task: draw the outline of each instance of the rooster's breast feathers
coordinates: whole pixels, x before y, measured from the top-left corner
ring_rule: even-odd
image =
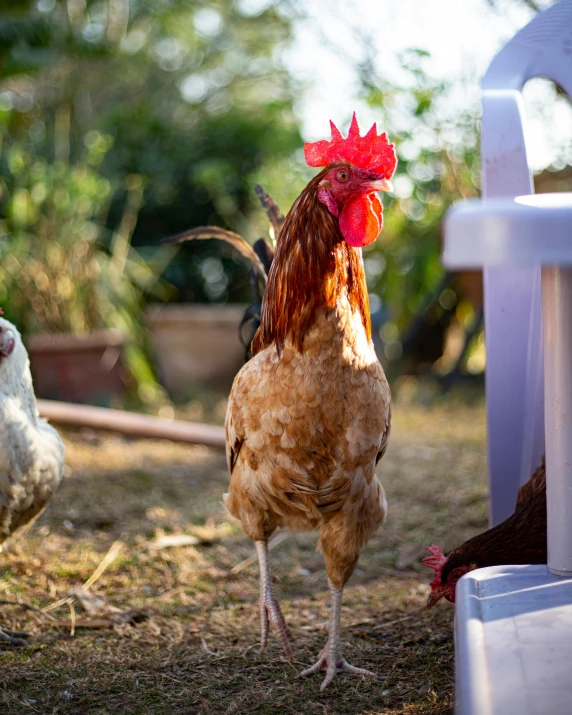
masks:
[[[231,486],[227,506],[245,525],[253,506],[271,516],[271,526],[288,524],[296,528],[315,528],[330,515],[343,510],[358,519],[366,512],[376,526],[382,521],[384,510],[383,492],[375,476],[376,455],[385,450],[390,428],[390,393],[382,370],[373,350],[364,337],[360,314],[346,307],[322,311],[305,338],[302,351],[298,351],[292,342],[287,340],[280,355],[274,347],[266,348],[247,363],[236,378],[230,398],[226,422],[228,463],[231,474]]]

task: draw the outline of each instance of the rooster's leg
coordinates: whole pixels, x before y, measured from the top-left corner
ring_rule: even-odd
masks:
[[[271,622],[286,655],[292,661],[293,656],[289,641],[292,636],[280,608],[275,592],[272,575],[268,563],[267,541],[255,541],[255,545],[260,567],[260,604],[261,632],[261,653],[265,648],[268,641],[269,623]]]
[[[21,646],[26,645],[26,641],[29,637],[29,634],[25,633],[12,631],[7,629],[0,626],[0,645]]]
[[[343,658],[342,653],[340,635],[340,628],[341,606],[343,588],[335,587],[330,581],[330,590],[332,602],[328,641],[319,656],[315,664],[300,674],[304,677],[309,676],[322,669],[326,669],[326,676],[319,689],[323,691],[332,681],[337,672],[345,672],[357,675],[375,677],[375,674],[370,671],[352,666]]]

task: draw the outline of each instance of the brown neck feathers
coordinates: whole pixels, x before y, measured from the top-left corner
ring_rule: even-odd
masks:
[[[252,353],[256,354],[274,343],[279,351],[289,335],[298,350],[302,349],[303,339],[314,322],[317,311],[322,308],[335,306],[337,298],[346,290],[351,307],[359,309],[368,339],[372,338],[368,296],[361,250],[348,246],[340,232],[338,221],[317,198],[318,185],[329,166],[307,185],[289,212],[280,233],[264,296],[260,326],[252,344]]]

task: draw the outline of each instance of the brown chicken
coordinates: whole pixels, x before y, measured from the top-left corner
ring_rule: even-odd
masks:
[[[521,564],[542,564],[547,562],[546,473],[544,459],[542,464],[533,474],[530,480],[519,488],[515,512],[503,522],[488,530],[468,540],[445,556],[441,547],[434,545],[426,548],[432,555],[424,559],[423,563],[434,570],[435,577],[431,583],[431,591],[427,604],[430,609],[442,597],[451,602],[455,603],[455,591],[458,580],[469,571],[487,566]]]
[[[227,455],[231,479],[226,505],[254,542],[260,565],[261,651],[266,647],[270,621],[288,658],[292,658],[289,632],[276,595],[267,558],[267,541],[277,527],[320,531],[318,546],[324,555],[332,602],[328,641],[315,664],[301,674],[306,676],[326,668],[323,690],[339,671],[372,676],[368,671],[349,665],[341,655],[340,618],[342,591],[356,565],[361,550],[386,516],[385,492],[375,476],[375,466],[386,450],[390,430],[391,392],[372,345],[368,295],[360,247],[374,241],[382,226],[382,207],[376,192],[389,189],[396,162],[393,146],[373,128],[362,138],[354,115],[347,140],[332,126],[332,141],[305,145],[307,163],[327,167],[311,181],[293,205],[280,232],[264,296],[261,323],[252,345],[254,357],[238,373],[231,391],[226,419]]]

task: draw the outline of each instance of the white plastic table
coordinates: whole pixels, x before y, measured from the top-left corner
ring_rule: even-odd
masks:
[[[572,595],[572,580],[549,574],[546,566],[530,565],[526,566],[496,566],[470,572],[459,581],[457,588],[455,643],[456,651],[456,713],[464,715],[569,715],[572,711],[572,610],[570,606]]]
[[[572,193],[522,195],[515,198],[466,201],[453,208],[446,217],[443,262],[450,269],[502,266],[541,266],[544,363],[544,419],[546,450],[548,540],[548,566],[504,567],[477,570],[462,578],[457,586],[456,646],[457,714],[464,715],[566,715],[572,712]],[[504,358],[510,367],[511,353],[508,348]],[[493,386],[502,396],[503,384]]]

